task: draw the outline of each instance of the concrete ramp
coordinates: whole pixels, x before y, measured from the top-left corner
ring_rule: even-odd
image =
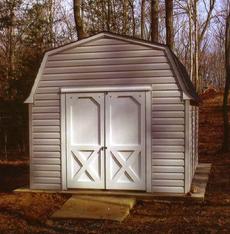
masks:
[[[199,163],[197,166],[194,177],[193,178],[191,188],[191,194],[190,192],[191,197],[199,199],[204,200],[205,196],[206,189],[210,173],[211,169],[211,164],[209,163]]]
[[[78,218],[83,219],[98,219],[113,220],[121,222],[129,215],[130,211],[136,203],[136,198],[126,198],[107,196],[80,196],[74,195],[65,202],[63,206],[52,215],[51,218],[69,219],[68,218],[74,219]]]

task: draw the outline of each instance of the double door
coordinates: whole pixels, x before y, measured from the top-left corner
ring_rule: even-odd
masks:
[[[67,161],[67,188],[107,189],[138,190],[145,190],[146,187],[145,182],[145,92],[103,92],[99,93],[74,93],[66,94],[66,105]]]

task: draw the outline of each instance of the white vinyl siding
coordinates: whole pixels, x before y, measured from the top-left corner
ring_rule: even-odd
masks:
[[[187,120],[187,130],[186,135],[187,149],[185,157],[186,157],[186,171],[187,169],[186,176],[186,183],[187,187],[186,188],[186,192],[188,192],[189,191],[192,180],[195,173],[198,162],[198,107],[196,106],[189,105],[187,111],[188,111],[186,116]]]
[[[152,180],[152,192],[160,192],[184,193],[184,136],[185,138],[184,129],[184,102],[181,98],[181,93],[177,85],[163,84],[158,84],[157,86],[153,85],[152,106]]]
[[[60,87],[76,87],[84,85],[97,86],[101,85],[144,84],[152,84],[152,171],[151,176],[152,192],[167,192],[184,193],[184,146],[184,102],[182,99],[182,91],[180,90],[175,77],[164,50],[155,49],[145,46],[114,39],[103,38],[88,42],[76,48],[71,48],[55,54],[49,55],[40,80],[34,96],[34,104],[32,104],[32,136],[31,183],[31,188],[42,189],[61,189],[61,141],[60,128],[61,124],[60,113]]]

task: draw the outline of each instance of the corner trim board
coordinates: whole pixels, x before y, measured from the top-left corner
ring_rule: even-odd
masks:
[[[67,190],[67,186],[66,165],[66,96],[63,92],[63,94],[61,94],[61,184],[62,190]]]
[[[191,135],[190,128],[190,115],[189,111],[190,104],[190,100],[185,100],[185,170],[184,174],[185,178],[184,187],[185,191],[183,192],[188,193],[190,190],[190,185],[191,187],[190,181],[191,183],[190,172],[191,168],[190,161],[190,138],[191,140],[190,133]]]
[[[152,105],[151,100],[152,96],[150,91],[148,92],[146,92],[146,129],[145,127],[146,135],[146,192],[152,192],[152,133],[151,129],[152,111]]]
[[[30,165],[29,169],[30,173],[29,180],[30,188],[34,187],[33,186],[32,175],[33,170],[32,169],[32,163],[33,153],[32,134],[33,129],[32,120],[32,104],[29,104],[28,107],[29,123],[29,154],[30,162],[29,166]]]

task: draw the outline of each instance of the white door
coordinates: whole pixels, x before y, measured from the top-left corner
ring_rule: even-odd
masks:
[[[66,116],[67,138],[67,188],[84,188],[138,190],[145,190],[145,96],[145,92],[111,92],[107,93],[88,93],[66,94]]]
[[[106,94],[106,172],[106,188],[110,189],[145,190],[146,186],[145,185],[145,92],[113,92]]]
[[[66,112],[67,140],[67,188],[94,188],[101,189],[105,188],[104,171],[104,152],[102,149],[104,145],[104,93],[80,93],[76,94],[66,94]]]

